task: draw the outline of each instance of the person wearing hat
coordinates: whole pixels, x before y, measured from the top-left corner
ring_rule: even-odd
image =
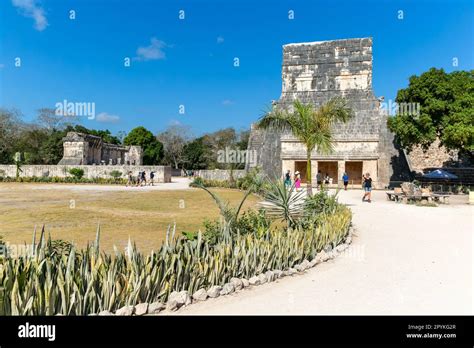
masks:
[[[297,171],[295,173],[295,187],[298,192],[301,186],[301,182],[300,173],[301,172]]]

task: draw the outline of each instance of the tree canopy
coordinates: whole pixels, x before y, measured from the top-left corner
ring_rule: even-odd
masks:
[[[132,145],[141,146],[143,153],[143,164],[148,165],[152,165],[159,164],[163,158],[164,154],[163,144],[153,135],[153,133],[142,126],[140,126],[131,130],[129,134],[124,138],[124,145]]]
[[[468,71],[455,71],[447,74],[443,69],[432,68],[419,76],[410,77],[408,87],[397,92],[396,103],[419,103],[420,107],[419,114],[400,113],[388,119],[388,127],[396,136],[402,146],[410,151],[417,144],[427,149],[438,137],[441,144],[449,149],[458,150],[462,153],[472,153],[474,149],[474,70]]]

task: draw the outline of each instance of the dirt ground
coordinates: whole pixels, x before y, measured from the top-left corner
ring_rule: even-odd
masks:
[[[147,252],[158,249],[165,236],[168,225],[176,223],[177,232],[186,231],[196,231],[203,227],[202,223],[206,219],[218,218],[219,214],[218,209],[209,194],[199,189],[189,188],[187,179],[174,179],[174,183],[148,187],[127,187],[115,185],[32,184],[18,183],[0,183],[0,234],[5,242],[16,244],[31,243],[35,225],[39,231],[43,225],[52,238],[72,241],[81,247],[95,238],[97,226],[101,226],[101,247],[106,251],[113,251],[113,244],[122,249],[126,247],[129,237],[136,242],[140,251]],[[236,190],[214,189],[221,196],[237,206],[244,194]],[[257,197],[250,196],[244,208],[248,208],[256,203]]]
[[[350,315],[381,314],[427,315],[432,314],[474,314],[472,297],[474,292],[473,256],[474,206],[469,206],[467,196],[453,197],[451,204],[434,207],[424,207],[386,201],[384,192],[374,191],[372,203],[362,203],[360,189],[339,193],[340,200],[351,208],[354,214],[353,221],[356,231],[352,244],[345,253],[330,261],[316,266],[304,274],[280,279],[275,282],[248,289],[226,296],[195,304],[180,310],[176,314],[192,315],[213,314],[238,314],[317,315],[346,314]]]

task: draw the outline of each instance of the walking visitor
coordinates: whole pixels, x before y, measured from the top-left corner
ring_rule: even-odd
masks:
[[[139,170],[136,180],[136,185],[137,187],[140,186],[141,182],[142,174]]]
[[[301,186],[301,182],[300,173],[301,172],[297,171],[295,173],[295,187],[297,191],[299,191]]]
[[[287,170],[286,175],[285,173],[285,178],[284,183],[286,189],[287,187],[287,189],[292,186],[291,179],[291,174],[290,170]]]
[[[131,170],[130,172],[129,170],[128,175],[128,179],[126,185],[126,187],[131,186],[133,186],[134,180]]]
[[[154,183],[154,172],[152,172],[154,171],[150,172],[150,185],[153,186],[155,185],[153,185]]]
[[[317,187],[321,189],[322,189],[322,175],[320,170],[319,170],[316,176],[317,183]]]
[[[342,177],[344,186],[344,190],[347,191],[347,189],[349,178],[348,174],[345,171]]]
[[[366,173],[363,177],[363,181],[364,195],[362,199],[363,203],[364,202],[366,197],[368,197],[368,198],[367,202],[371,203],[371,196],[372,184],[372,180],[369,173]]]

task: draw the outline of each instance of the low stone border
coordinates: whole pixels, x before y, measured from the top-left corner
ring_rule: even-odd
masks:
[[[102,311],[97,315],[137,316],[157,314],[165,310],[170,311],[174,311],[200,301],[204,301],[210,298],[215,298],[233,293],[252,286],[256,286],[271,282],[283,277],[290,276],[295,274],[302,273],[306,270],[334,258],[339,254],[346,250],[352,242],[353,228],[351,225],[348,235],[342,243],[333,248],[327,248],[316,255],[312,261],[305,260],[291,268],[284,270],[273,270],[254,276],[249,279],[241,278],[231,278],[230,282],[220,286],[213,286],[207,290],[203,288],[198,290],[191,296],[188,291],[172,292],[170,295],[166,304],[160,302],[148,303],[141,303],[134,306],[125,306],[119,309],[114,313],[107,311]]]

